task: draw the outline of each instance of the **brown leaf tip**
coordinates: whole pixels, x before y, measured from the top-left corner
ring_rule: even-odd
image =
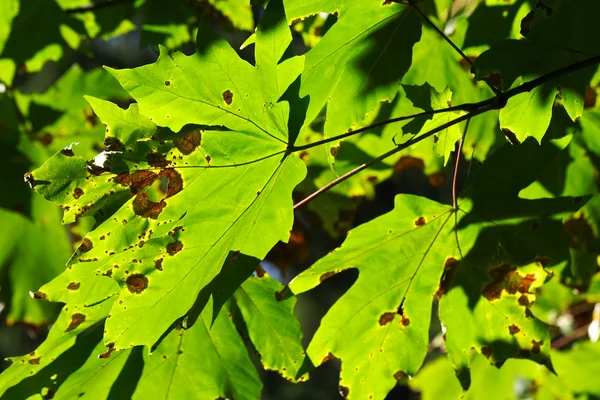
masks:
[[[227,90],[222,93],[223,99],[227,105],[230,105],[232,103],[233,97],[233,93],[229,90]]]
[[[91,240],[87,238],[85,238],[81,244],[78,249],[78,253],[81,254],[89,252],[93,247],[93,244]]]
[[[387,312],[383,314],[382,314],[379,319],[379,324],[380,326],[384,326],[388,324],[392,321],[393,321],[394,317],[397,314],[394,312]]]
[[[135,294],[139,294],[143,292],[148,286],[148,279],[142,274],[133,274],[128,277],[126,281],[127,287],[130,292]]]

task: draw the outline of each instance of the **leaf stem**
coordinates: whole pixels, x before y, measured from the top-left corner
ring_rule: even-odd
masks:
[[[463,144],[466,138],[468,131],[470,120],[471,119],[467,119],[464,133],[461,138],[459,142],[459,146],[457,150],[456,157],[455,167],[453,176],[452,191],[452,195],[453,207],[456,211],[458,209],[457,202],[457,179],[459,167]]]
[[[600,63],[600,55],[587,59],[561,68],[522,84],[505,92],[500,93],[494,97],[475,103],[469,103],[437,111],[444,112],[459,110],[469,110],[468,114],[464,115],[425,133],[425,134],[410,140],[370,161],[361,165],[346,173],[310,195],[295,205],[293,209],[297,209],[343,181],[355,175],[359,172],[394,154],[411,146],[429,137],[438,132],[475,116],[494,109],[500,109],[504,108],[510,98],[522,93],[527,92],[556,78]],[[354,134],[366,131],[376,126],[382,126],[393,122],[397,122],[397,119],[392,119],[349,133]],[[323,140],[309,145],[295,147],[287,151],[293,152],[322,144]],[[349,134],[343,134],[349,136]]]

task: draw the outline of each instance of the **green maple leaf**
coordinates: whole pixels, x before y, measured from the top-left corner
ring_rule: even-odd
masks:
[[[296,277],[288,286],[296,295],[311,289],[327,278],[346,269],[355,268],[359,271],[357,282],[330,308],[306,351],[313,363],[318,364],[334,357],[342,360],[341,384],[351,396],[381,398],[395,385],[395,381],[406,374],[413,375],[418,371],[427,353],[431,303],[436,294],[442,298],[440,315],[447,328],[449,353],[460,372],[467,372],[468,361],[457,362],[473,347],[498,363],[512,357],[527,357],[549,366],[549,336],[544,324],[533,316],[529,308],[534,298],[533,289],[543,283],[546,274],[538,263],[556,263],[568,259],[568,238],[559,219],[581,206],[573,198],[562,198],[550,201],[523,200],[516,197],[519,190],[533,180],[547,149],[528,141],[515,150],[506,146],[488,161],[481,172],[473,172],[474,189],[455,214],[452,207],[414,196],[397,195],[394,210],[353,230],[342,246]],[[505,165],[507,160],[522,168],[524,163],[531,167],[527,173],[515,179],[513,174],[507,173]],[[503,264],[506,270],[502,275],[496,269]],[[536,231],[538,227],[546,233],[542,238]],[[469,332],[463,332],[464,326],[473,326]],[[488,332],[486,326],[499,327]]]
[[[76,146],[58,153],[32,175],[36,191],[66,208],[65,223],[83,215],[94,215],[99,225],[89,234],[63,274],[41,289],[49,300],[69,302],[70,293],[65,290],[65,283],[75,281],[83,285],[104,279],[116,280],[122,289],[106,323],[105,342],[118,350],[140,344],[152,346],[175,320],[185,315],[194,303],[199,292],[219,274],[224,263],[236,264],[236,275],[247,275],[278,240],[286,241],[292,224],[291,191],[304,176],[305,168],[301,160],[285,151],[293,133],[288,130],[289,104],[277,100],[302,70],[303,57],[282,59],[291,39],[282,6],[273,1],[258,30],[256,46],[257,66],[253,66],[240,59],[226,42],[204,27],[199,34],[198,51],[193,57],[177,53],[169,55],[164,47],[156,64],[129,70],[109,70],[138,102],[125,111],[105,102],[89,99],[107,125],[105,162],[93,164],[78,157]]]
[[[306,54],[306,64],[302,74],[301,97],[310,96],[310,102],[305,121],[311,122],[326,104],[327,106],[327,118],[324,129],[326,135],[339,134],[361,121],[373,111],[379,102],[390,101],[396,96],[400,80],[410,66],[413,46],[420,38],[421,26],[418,15],[405,5],[398,4],[382,5],[377,2],[356,2],[348,1],[338,2],[327,0],[312,2],[292,0],[285,2],[287,16],[291,19],[302,18],[320,12],[336,12],[340,18],[328,31],[315,47]]]

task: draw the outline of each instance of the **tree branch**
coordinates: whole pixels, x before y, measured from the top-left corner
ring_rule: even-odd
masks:
[[[564,67],[522,84],[506,92],[500,93],[496,96],[477,103],[470,103],[436,111],[443,112],[462,110],[471,110],[468,114],[464,115],[425,133],[417,138],[412,139],[372,160],[359,166],[336,179],[307,197],[295,205],[293,209],[297,209],[335,186],[341,182],[355,175],[359,172],[394,154],[407,148],[427,138],[440,131],[448,128],[456,124],[488,111],[505,107],[510,98],[523,93],[528,92],[552,80],[562,76],[600,63],[600,55],[590,58]],[[368,130],[373,128],[395,122],[404,117],[381,122],[344,135],[348,136]],[[325,141],[320,141],[312,144],[293,148],[289,151],[293,152],[315,146]],[[325,140],[333,141],[333,137]]]
[[[361,171],[413,145],[434,135],[435,134],[456,124],[462,122],[487,111],[494,108],[492,104],[457,118],[429,131],[418,137],[410,140],[387,152],[372,160],[357,167],[336,179],[320,189],[316,191],[295,205],[294,210],[309,202],[323,193],[329,190],[341,182],[355,175]]]

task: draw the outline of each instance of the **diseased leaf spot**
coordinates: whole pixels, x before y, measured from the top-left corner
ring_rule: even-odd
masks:
[[[151,167],[160,168],[164,168],[168,166],[168,165],[172,163],[166,159],[166,157],[161,154],[155,152],[151,152],[146,156],[146,160]]]
[[[520,328],[513,324],[514,325],[510,325],[508,329],[510,334],[513,335],[518,334],[516,333],[520,332]]]
[[[74,153],[70,147],[68,147],[63,149],[59,152],[64,156],[69,157],[73,157],[74,155]]]
[[[144,275],[140,274],[133,274],[128,277],[126,281],[127,287],[130,292],[135,294],[139,294],[143,292],[148,286],[148,279]]]
[[[523,295],[519,297],[518,302],[519,305],[521,306],[528,307],[530,304],[529,299],[527,295],[523,294]]]
[[[155,261],[155,268],[159,271],[163,271],[163,265],[162,267],[163,259],[164,258],[160,258],[156,260]]]
[[[267,274],[267,272],[259,265],[256,270],[256,275],[258,278],[262,278],[266,276]]]
[[[165,81],[165,86],[168,86],[166,87],[170,86],[171,82],[168,80]]]
[[[125,146],[118,138],[110,136],[111,137],[106,137],[104,140],[104,147],[105,145],[107,151],[121,151],[119,152],[125,151],[126,147]]]
[[[449,290],[453,280],[454,276],[459,265],[459,261],[454,258],[448,258],[445,263],[443,272],[438,290],[436,293],[437,297],[439,298],[445,294]]]
[[[38,365],[40,364],[40,358],[42,357],[38,357],[33,359],[28,360],[28,362],[29,364]]]
[[[111,343],[107,345],[108,349],[106,352],[99,355],[98,358],[105,359],[110,357],[111,353],[115,350],[114,345],[115,344]]]
[[[492,352],[491,348],[487,347],[488,346],[483,346],[481,349],[481,354],[485,356],[485,357],[489,359],[492,354]]]
[[[230,105],[232,103],[233,97],[233,93],[229,90],[227,90],[222,93],[223,99],[227,105]]]
[[[191,154],[200,144],[201,140],[201,136],[200,131],[197,129],[184,136],[179,137],[173,140],[174,143],[177,148],[182,154],[187,155]]]
[[[404,372],[400,371],[397,371],[393,376],[395,380],[399,380],[405,375]]]
[[[421,216],[415,221],[415,225],[418,227],[424,226],[426,223],[426,222],[425,218]]]
[[[177,241],[167,244],[166,248],[167,252],[170,256],[174,256],[176,254],[180,251],[181,251],[183,247],[183,243],[180,241]]]
[[[322,282],[328,279],[337,273],[334,271],[330,271],[325,273],[320,276],[319,281]]]
[[[73,198],[78,199],[84,194],[84,191],[80,188],[75,188],[73,192]]]
[[[65,332],[68,332],[74,330],[86,320],[86,316],[82,314],[78,313],[76,313],[71,316],[71,321],[68,327]]]
[[[542,344],[543,346],[543,341],[539,341],[532,340],[532,347],[531,351],[535,354],[536,354],[540,353],[541,349]]]
[[[148,199],[148,192],[138,192],[132,203],[133,211],[134,209],[135,214],[145,218],[157,219],[162,210],[166,206],[166,202],[163,199],[159,202],[155,202]]]
[[[85,238],[82,243],[77,250],[79,254],[83,254],[88,252],[93,248],[93,244],[91,240],[89,238]]]
[[[159,173],[159,175],[168,179],[168,182],[166,198],[168,198],[180,192],[183,188],[183,181],[179,173],[173,169],[169,168],[170,169],[165,169]]]
[[[80,287],[80,282],[71,282],[67,287],[68,290],[78,290]]]
[[[30,296],[35,299],[46,300],[47,300],[47,295],[44,293],[40,291],[35,291],[37,292],[30,292]]]
[[[347,398],[349,395],[350,391],[348,387],[342,386],[340,384],[339,388],[339,392],[340,394],[343,398]]]
[[[410,319],[404,316],[403,315],[400,321],[402,325],[406,327],[409,326],[410,322]]]
[[[382,314],[379,319],[379,324],[380,326],[384,326],[388,324],[393,320],[396,313],[394,312],[387,312],[383,314]]]

